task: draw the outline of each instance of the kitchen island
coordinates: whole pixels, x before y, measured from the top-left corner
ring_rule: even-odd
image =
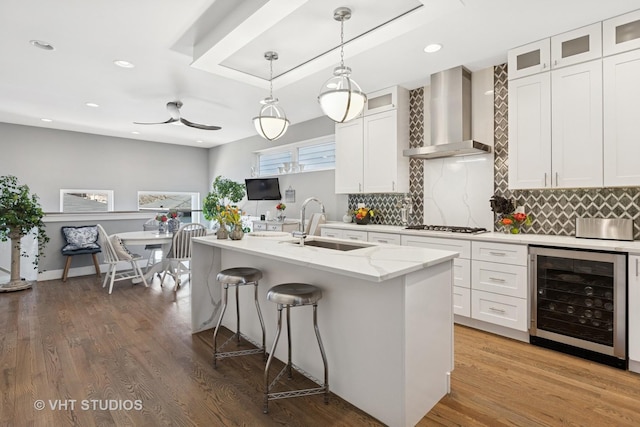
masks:
[[[303,282],[319,286],[324,294],[318,305],[318,322],[329,364],[329,386],[331,391],[390,426],[414,426],[449,390],[449,379],[453,364],[452,263],[458,253],[431,249],[362,243],[365,247],[345,251],[295,244],[298,240],[282,235],[275,237],[246,237],[240,241],[218,240],[212,236],[193,239],[191,299],[193,332],[214,328],[221,306],[221,287],[215,277],[221,269],[240,266],[260,268],[264,274],[259,286],[259,298],[267,330],[267,349],[272,344],[276,327],[276,305],[266,300],[267,289],[275,285],[287,282]],[[313,331],[311,306],[291,310],[292,328],[293,362],[317,378],[322,378],[322,363]],[[253,302],[253,287],[241,287],[240,294],[242,332],[255,341],[260,341],[261,330]],[[235,331],[235,316],[225,316],[223,325]],[[286,345],[279,345],[274,356],[286,361]],[[229,307],[233,308],[235,292],[229,292]],[[317,240],[336,241],[340,240],[312,238]]]

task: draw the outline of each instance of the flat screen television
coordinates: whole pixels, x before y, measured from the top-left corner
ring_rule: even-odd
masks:
[[[247,200],[281,200],[281,195],[278,178],[251,178],[245,180],[247,195]]]

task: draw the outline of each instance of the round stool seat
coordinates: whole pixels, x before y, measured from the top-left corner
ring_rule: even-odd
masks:
[[[267,299],[278,304],[293,306],[301,305],[314,304],[322,298],[322,291],[317,287],[312,285],[301,283],[287,283],[274,286],[267,292]]]
[[[256,282],[262,278],[262,273],[259,269],[248,267],[237,267],[225,269],[219,272],[217,276],[217,280],[223,283],[231,284],[235,285]]]

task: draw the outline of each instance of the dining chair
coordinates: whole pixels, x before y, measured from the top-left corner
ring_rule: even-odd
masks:
[[[101,252],[101,247],[97,242],[99,233],[95,225],[87,226],[65,226],[61,227],[61,232],[66,244],[61,250],[62,256],[67,256],[63,272],[62,281],[66,283],[73,256],[88,254],[92,255],[96,276],[101,278],[101,272],[97,257],[97,254]]]
[[[116,234],[109,236],[101,225],[97,224],[99,235],[99,241],[104,257],[104,261],[108,266],[108,271],[103,283],[103,289],[109,281],[109,289],[108,293],[112,294],[113,286],[115,281],[128,280],[136,278],[140,278],[145,287],[149,287],[140,267],[136,263],[144,258],[139,255],[131,253],[121,240]],[[131,263],[131,270],[117,272],[117,264],[122,261]]]
[[[191,275],[190,261],[191,261],[192,246],[191,239],[194,237],[201,237],[207,235],[207,230],[204,225],[195,223],[184,224],[174,235],[172,242],[172,246],[167,255],[165,262],[165,267],[161,281],[161,287],[167,274],[169,274],[174,280],[174,292],[181,284],[181,276],[185,274],[189,275],[187,281],[182,284],[190,281]]]

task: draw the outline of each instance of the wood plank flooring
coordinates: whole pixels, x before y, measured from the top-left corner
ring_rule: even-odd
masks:
[[[271,402],[269,415],[262,414],[262,357],[257,355],[221,360],[217,370],[211,366],[211,331],[191,335],[190,330],[189,285],[173,293],[171,283],[161,289],[157,278],[149,289],[118,282],[109,296],[95,275],[61,281],[40,282],[31,290],[0,295],[0,426],[320,426],[379,426],[379,422],[333,394],[327,406],[319,395]],[[418,425],[428,426],[640,426],[640,376],[460,326],[455,327],[456,367],[452,375],[452,391]],[[306,384],[305,379],[294,379],[293,386]],[[44,401],[44,409],[37,410],[38,400]],[[224,329],[220,335],[225,339],[231,334]],[[273,368],[274,375],[282,365],[277,363]],[[284,379],[282,388],[292,384]]]

